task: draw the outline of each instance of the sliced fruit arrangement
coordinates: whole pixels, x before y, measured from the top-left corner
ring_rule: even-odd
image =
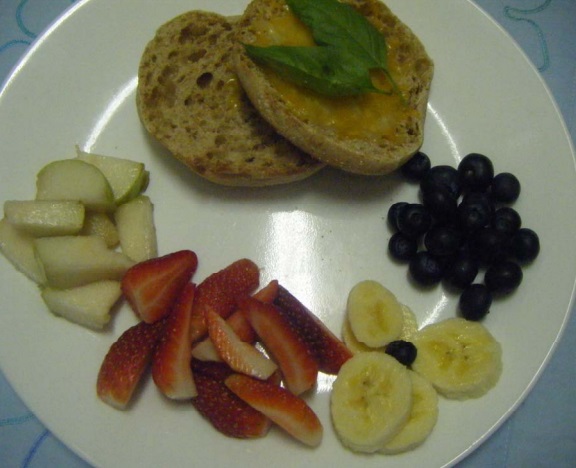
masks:
[[[97,379],[97,394],[105,402],[118,409],[126,409],[148,366],[154,383],[161,394],[174,400],[188,400],[213,427],[227,436],[239,438],[263,437],[272,426],[277,426],[305,445],[315,447],[321,442],[323,431],[322,424],[305,399],[305,394],[315,386],[320,366],[336,374],[353,353],[318,320],[316,316],[275,280],[258,290],[260,270],[255,263],[247,259],[237,260],[197,284],[193,282],[198,262],[196,254],[187,249],[138,263],[129,268],[122,277],[120,289],[140,322],[119,337],[105,357]],[[295,319],[309,324],[308,331],[294,327]],[[125,372],[129,379],[120,378]]]
[[[93,329],[103,329],[110,320],[111,313],[120,297],[118,285],[125,272],[136,263],[157,256],[157,244],[153,216],[153,206],[149,198],[141,193],[147,188],[149,175],[142,163],[115,157],[92,154],[77,150],[77,157],[50,162],[39,171],[36,177],[36,194],[33,200],[9,200],[4,203],[4,217],[0,222],[0,251],[18,270],[40,286],[42,297],[52,312],[71,321]]]
[[[392,454],[408,451],[420,445],[428,438],[438,419],[438,395],[451,399],[466,399],[481,397],[497,383],[502,369],[501,346],[482,324],[459,318],[450,318],[419,329],[415,314],[406,306],[399,303],[394,295],[378,282],[368,279],[357,284],[350,290],[342,331],[343,340],[354,355],[342,368],[334,383],[331,401],[331,413],[335,429],[344,446],[358,452]]]

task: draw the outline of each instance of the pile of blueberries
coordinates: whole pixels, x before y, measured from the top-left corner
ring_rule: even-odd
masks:
[[[431,166],[430,158],[424,152],[419,152],[402,167],[401,172],[406,179],[419,183],[421,203],[397,202],[389,208],[387,219],[394,232],[388,243],[389,254],[396,260],[408,263],[410,275],[417,284],[428,286],[444,281],[447,285],[460,291],[459,310],[462,317],[471,320],[482,320],[489,311],[494,297],[509,294],[519,286],[523,278],[523,266],[536,258],[540,249],[539,238],[533,230],[523,227],[519,213],[511,206],[519,197],[521,188],[519,180],[512,174],[507,172],[495,174],[493,164],[487,156],[476,153],[467,154],[456,167],[445,165]],[[484,272],[483,281],[477,281],[480,271]]]

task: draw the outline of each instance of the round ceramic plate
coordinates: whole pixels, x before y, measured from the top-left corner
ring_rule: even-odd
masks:
[[[117,312],[108,331],[92,332],[53,316],[42,303],[36,287],[4,261],[0,262],[2,310],[0,317],[0,364],[11,384],[34,413],[75,452],[97,466],[272,466],[440,466],[456,462],[483,441],[521,402],[543,369],[562,331],[570,309],[576,272],[576,251],[571,235],[576,229],[576,182],[573,152],[559,113],[540,77],[510,38],[470,1],[389,0],[389,5],[421,38],[435,62],[436,72],[429,104],[424,149],[436,164],[455,164],[468,152],[483,152],[493,159],[497,172],[515,172],[524,189],[516,206],[526,225],[539,232],[542,248],[540,258],[526,269],[523,286],[509,298],[495,302],[485,324],[503,345],[504,372],[496,388],[484,397],[469,401],[441,401],[438,425],[426,444],[402,456],[358,456],[344,449],[333,432],[329,416],[330,378],[322,376],[316,390],[306,398],[325,425],[324,439],[319,449],[307,449],[275,428],[265,439],[250,441],[233,440],[220,435],[189,405],[165,401],[148,380],[130,410],[121,413],[100,402],[94,393],[98,368],[110,344],[136,319],[126,306]],[[457,297],[439,286],[424,291],[409,283],[405,266],[392,263],[385,246],[391,234],[384,218],[392,202],[417,200],[417,187],[403,182],[400,177],[364,178],[327,170],[303,182],[281,187],[257,189],[235,189],[212,185],[187,172],[148,137],[139,122],[134,103],[137,67],[142,50],[159,25],[187,9],[205,9],[233,15],[243,12],[245,0],[91,0],[78,3],[37,42],[12,75],[0,96],[1,199],[31,199],[35,193],[35,174],[48,161],[75,156],[75,144],[88,151],[144,161],[152,176],[147,194],[153,199],[161,255],[183,248],[195,250],[200,260],[196,281],[242,257],[251,258],[262,267],[262,284],[275,277],[339,334],[348,290],[358,281],[371,278],[382,282],[415,311],[421,325],[456,315]]]

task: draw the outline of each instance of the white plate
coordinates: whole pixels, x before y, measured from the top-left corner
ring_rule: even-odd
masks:
[[[516,205],[526,225],[540,233],[542,255],[525,272],[524,284],[512,297],[497,302],[485,323],[504,345],[504,371],[499,385],[484,398],[464,402],[442,401],[438,425],[426,445],[406,455],[391,457],[354,455],[341,447],[332,429],[328,410],[330,379],[321,380],[317,393],[307,399],[325,423],[325,438],[318,450],[307,449],[275,430],[261,441],[236,441],[217,434],[189,405],[164,401],[148,381],[135,404],[127,413],[113,410],[95,398],[95,379],[102,359],[113,340],[136,320],[127,308],[120,310],[108,332],[93,333],[52,316],[42,304],[36,287],[2,260],[0,292],[4,306],[0,318],[0,364],[10,382],[31,410],[74,451],[98,466],[226,466],[232,462],[241,466],[440,466],[458,461],[478,445],[519,405],[541,372],[561,334],[570,306],[576,274],[575,224],[576,186],[573,153],[559,113],[539,76],[509,37],[469,1],[445,0],[441,2],[389,0],[390,5],[419,35],[437,64],[423,146],[435,164],[455,163],[469,151],[484,152],[493,158],[497,170],[516,173],[524,186],[521,198]],[[144,134],[133,104],[139,55],[159,24],[193,7],[237,15],[245,8],[245,0],[93,0],[80,2],[37,43],[16,70],[0,97],[1,200],[34,197],[34,175],[47,161],[73,156],[75,143],[87,150],[142,160],[152,172],[148,193],[154,201],[161,254],[188,247],[198,252],[200,263],[197,280],[241,257],[250,257],[263,267],[263,282],[276,277],[336,331],[340,330],[347,291],[356,282],[370,277],[382,281],[415,311],[422,325],[455,314],[456,298],[439,287],[419,291],[406,280],[406,267],[392,263],[385,252],[389,231],[385,222],[386,209],[395,201],[416,200],[416,188],[395,177],[370,179],[327,171],[307,181],[284,187],[251,190],[216,187],[187,173]]]

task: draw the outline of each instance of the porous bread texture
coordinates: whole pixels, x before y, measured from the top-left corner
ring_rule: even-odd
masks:
[[[411,71],[393,78],[403,91],[406,107],[414,111],[403,116],[395,125],[394,138],[390,138],[384,133],[371,138],[344,137],[331,127],[319,125],[312,121],[303,119],[294,112],[268,78],[263,68],[250,59],[241,43],[254,44],[257,34],[257,28],[276,16],[285,13],[286,5],[283,0],[253,0],[247,7],[238,24],[238,41],[234,49],[235,70],[246,92],[261,115],[289,140],[312,156],[328,164],[353,173],[368,175],[382,175],[394,171],[414,155],[423,144],[426,110],[434,69],[433,63],[419,39],[386,5],[377,0],[344,0],[366,17],[384,36],[388,43],[388,56]]]
[[[308,177],[322,168],[324,164],[310,157],[281,136],[259,115],[242,89],[233,69],[231,58],[234,34],[234,19],[203,11],[190,11],[174,18],[160,27],[143,52],[138,72],[137,107],[141,121],[148,132],[167,148],[170,153],[194,172],[215,183],[233,186],[261,186],[288,183]]]

